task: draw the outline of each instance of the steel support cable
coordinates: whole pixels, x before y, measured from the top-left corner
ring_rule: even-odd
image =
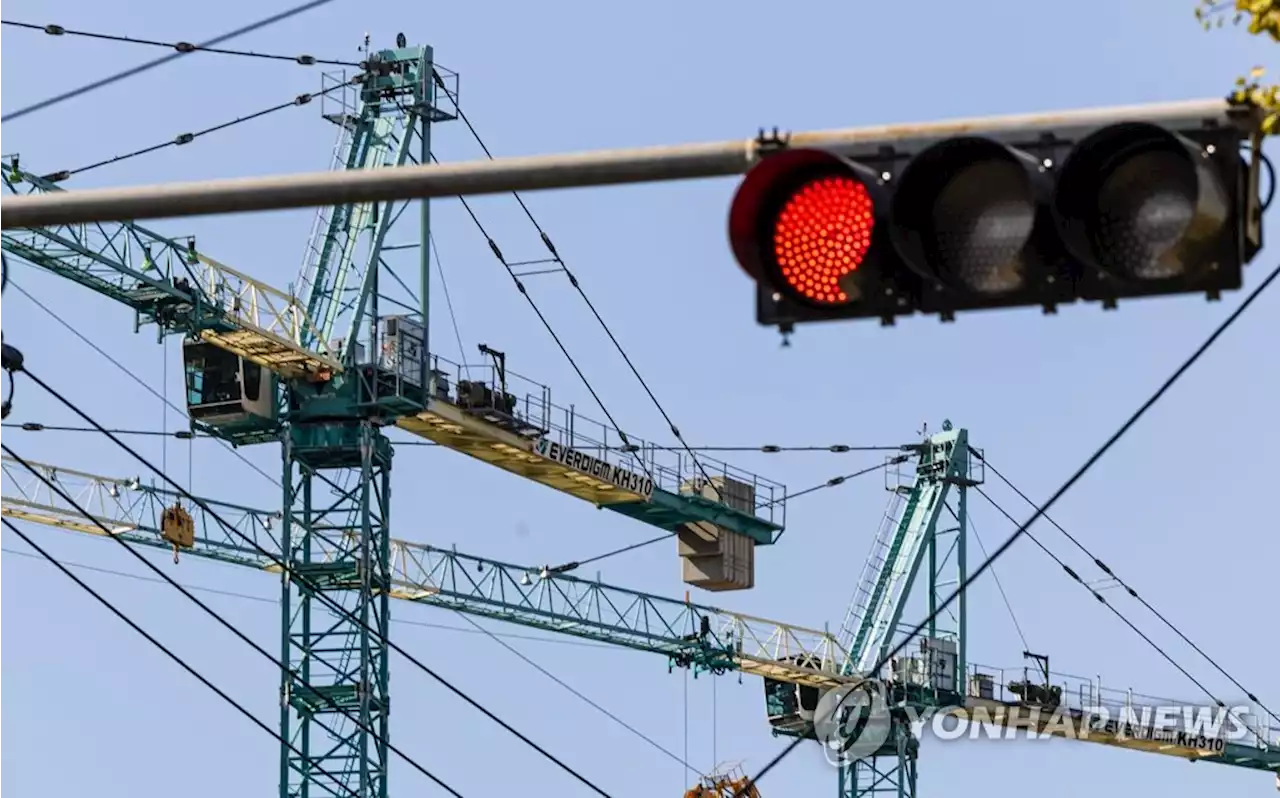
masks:
[[[1025,650],[1032,649],[1017,618],[1012,604],[994,567],[991,570],[992,578],[1011,618],[1012,622]],[[972,533],[984,558],[988,556],[988,552],[971,518],[967,518],[966,522],[968,527],[967,531]],[[958,514],[949,504],[944,507],[952,517],[959,523],[960,519]],[[1029,533],[1028,537],[1034,540]]]
[[[794,447],[771,445],[761,446],[692,446],[693,451],[708,452],[730,451],[739,452],[786,453],[806,452],[813,453],[844,453],[874,451],[900,451],[901,446],[861,447],[840,445],[824,446],[798,446]],[[95,428],[83,426],[46,424],[32,421],[2,423],[0,427],[35,432],[42,431],[99,433]],[[169,432],[155,430],[111,429],[114,433],[122,435],[155,436],[170,436],[180,439],[199,438],[222,440],[214,435],[200,431],[180,430]],[[422,440],[397,440],[396,445],[439,447],[438,442]],[[608,447],[612,450],[621,451],[622,447]]]
[[[27,369],[23,370],[28,378],[142,464],[155,473],[175,491],[203,511],[227,532],[243,541],[293,579],[312,590],[314,598],[324,604],[339,617],[366,631],[376,640],[382,642],[466,703],[497,724],[577,780],[604,798],[612,798],[609,794],[482,705],[467,693],[454,685],[413,655],[327,595],[323,588],[308,576],[298,573],[280,557],[264,548],[255,540],[224,519],[203,500],[195,496],[116,436],[110,433],[76,405]]]
[[[121,610],[73,573],[70,569],[42,548],[14,524],[7,519],[0,519],[0,523],[20,537],[24,542],[122,621],[178,665],[256,725],[301,757],[302,752],[280,734],[268,726],[241,704],[203,675],[181,657],[145,630]],[[321,767],[313,760],[309,764],[318,772],[344,788],[355,798],[362,798],[355,790],[342,783],[338,778]]]
[[[308,54],[292,56],[198,45],[186,41],[166,42],[98,32],[69,29],[57,24],[44,25],[8,20],[0,20],[0,25],[15,27],[28,30],[41,31],[52,36],[69,36],[170,49],[181,55],[197,52],[291,62],[303,66],[320,65],[362,67],[361,63],[341,60],[317,58]]]
[[[713,483],[711,477],[693,450],[684,439],[679,429],[653,391],[581,285],[578,279],[568,268],[548,235],[534,216],[519,193],[513,191],[512,195],[536,230],[552,258],[581,297],[666,423],[672,435],[692,460],[694,465],[708,485],[715,491],[716,501],[723,501],[721,489]],[[490,161],[495,158],[457,102],[457,97],[449,92],[441,76],[433,71],[433,78],[438,87],[450,97],[460,118]]]
[[[186,145],[201,137],[270,115],[285,109],[309,104],[313,100],[348,86],[351,82],[336,84],[319,92],[301,94],[289,101],[194,132],[182,133],[167,141],[77,168],[52,173],[43,177],[51,182],[60,182],[87,171],[128,160],[170,147]],[[357,75],[350,82],[359,80],[362,76]]]
[[[1099,602],[1105,606],[1128,627],[1171,665],[1200,689],[1218,707],[1227,710],[1229,716],[1241,724],[1242,728],[1248,728],[1241,718],[1236,717],[1223,701],[1179,663],[1157,643],[1141,630],[1103,596],[1080,577],[1078,573],[1069,566],[1038,539],[1028,534],[1028,538],[1066,573],[1068,577],[1085,589]],[[1013,516],[983,490],[975,485],[975,490],[994,508],[1012,523],[1017,523]],[[1252,700],[1256,701],[1256,697],[1250,696]]]
[[[547,566],[542,569],[548,573],[556,574],[570,572],[580,567],[670,539],[675,536],[677,532],[667,532],[659,536],[619,548],[579,561],[572,561],[556,566]],[[902,461],[906,458],[892,458],[884,463],[841,476],[835,477],[819,484],[795,493],[786,495],[773,501],[778,502],[810,494],[822,489],[836,487],[854,478],[880,470],[893,463]]]
[[[1280,722],[1280,716],[1260,701],[1257,695],[1250,691],[1153,606],[1117,574],[1110,567],[1056,521],[1046,515],[1044,520],[1060,532],[1094,563],[1101,571],[1111,578],[1127,593],[1136,600],[1225,677],[1238,689],[1245,693],[1249,700],[1255,703],[1275,721]],[[1024,501],[1030,501],[1027,496],[1006,477],[987,461],[985,457],[980,455],[981,459],[989,470]],[[1001,512],[1007,515],[984,491],[978,491]],[[1067,569],[1070,576],[1088,587],[1074,572]],[[1100,601],[1105,601],[1102,597],[1098,596]]]
[[[175,52],[84,85],[73,90],[59,94],[25,107],[11,114],[0,115],[0,122],[15,120],[32,113],[147,71],[188,54],[184,52]],[[327,4],[334,0],[311,0],[307,2],[195,45],[196,50],[206,49]]]
[[[124,539],[112,533],[106,525],[94,517],[67,492],[4,444],[0,444],[0,448],[69,504],[81,515],[100,529],[105,536],[117,542],[137,560],[234,635],[276,666],[282,674],[295,678],[331,709],[339,712],[361,729],[383,743],[409,765],[456,798],[463,798],[460,794],[438,778],[414,759],[387,740],[382,740],[377,731],[362,723],[359,717],[291,671],[288,664],[279,660],[246,634],[158,567]],[[313,718],[316,723],[334,735],[337,740],[344,735]],[[19,533],[28,544],[35,547],[27,537]]]
[[[13,287],[54,320],[91,348],[100,356],[176,412],[185,417],[188,412],[174,404],[166,397],[94,342],[80,332],[68,322],[29,293],[20,285],[15,282]],[[243,463],[277,487],[282,488],[279,479],[269,474],[263,470],[227,441],[215,438],[227,452],[233,455]],[[86,428],[97,433],[98,429]]]
[[[1246,297],[1241,303],[1208,337],[1112,435],[1042,504],[1037,506],[1034,513],[949,594],[937,608],[915,626],[894,648],[879,659],[869,672],[872,676],[877,673],[958,598],[975,580],[979,578],[1025,534],[1030,526],[1038,520],[1096,464],[1169,390],[1218,340],[1280,275],[1279,264]],[[806,738],[799,736],[734,793],[733,798],[745,798],[747,791],[795,749]],[[831,710],[833,714],[841,708],[852,691],[844,696]]]
[[[584,385],[623,443],[626,451],[635,453],[639,447],[634,447],[582,370],[531,295],[488,231],[480,221],[466,198],[459,196],[460,202],[479,231],[485,238],[491,250],[514,282],[520,294],[524,297]],[[636,461],[650,479],[654,479],[654,475],[642,457],[635,457]],[[440,163],[433,153],[430,160]]]

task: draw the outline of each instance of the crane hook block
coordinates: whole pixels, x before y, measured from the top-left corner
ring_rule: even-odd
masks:
[[[191,549],[194,545],[194,522],[190,514],[178,503],[164,510],[161,521],[161,537],[173,546],[175,564],[178,560],[178,553],[180,548]]]

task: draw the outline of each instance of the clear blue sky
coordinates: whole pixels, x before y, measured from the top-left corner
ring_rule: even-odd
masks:
[[[749,136],[762,124],[800,129],[1221,95],[1238,72],[1274,57],[1274,44],[1197,29],[1190,1],[882,4],[819,2],[765,3],[541,3],[373,5],[345,0],[235,42],[236,47],[352,59],[366,30],[384,47],[402,30],[462,75],[463,105],[495,154],[518,154]],[[1037,499],[1049,495],[1242,297],[1213,306],[1195,298],[1134,303],[1106,315],[1096,307],[972,316],[945,327],[933,319],[803,330],[788,351],[754,322],[750,289],[730,260],[723,231],[732,180],[533,195],[528,202],[692,444],[874,444],[909,440],[923,421],[964,424],[997,465]],[[1273,415],[1280,402],[1280,294],[1272,291],[1053,513],[1252,690],[1280,706],[1272,616],[1280,551],[1265,453],[1280,447]],[[277,744],[176,668],[46,564],[3,555],[5,780],[16,795],[271,795],[277,787]],[[2,147],[37,172],[73,168],[261,109],[318,87],[319,69],[200,54],[10,124]],[[396,460],[393,534],[517,562],[556,562],[591,555],[649,537],[652,531],[446,451],[402,447]],[[480,634],[399,625],[399,642],[620,798],[678,795],[690,780],[681,767]],[[924,741],[920,795],[983,798],[1076,796],[1097,786],[1180,798],[1271,790],[1268,776],[1064,742],[950,744]],[[874,477],[795,502],[781,544],[760,553],[754,591],[704,598],[737,610],[807,625],[839,623],[883,504],[882,480]],[[1051,654],[1056,669],[1153,694],[1197,700],[1196,689],[1026,542],[997,567],[1033,649]],[[580,786],[396,657],[392,679],[394,741],[471,798],[501,794],[586,794]],[[438,202],[436,234],[468,353],[481,341],[506,350],[511,364],[585,406],[587,395],[456,203]],[[334,132],[313,105],[84,176],[75,188],[324,169]],[[652,655],[515,639],[511,644],[671,750],[684,755],[686,679]],[[165,587],[87,572],[84,577],[274,726],[278,683],[272,667]],[[172,429],[183,422],[11,289],[6,335],[41,373],[110,427]],[[194,3],[10,0],[4,18],[160,39],[200,40],[263,16],[283,1]],[[699,769],[732,757],[758,769],[783,743],[768,736],[759,681],[725,677],[712,679],[688,681],[688,757]],[[6,111],[154,56],[144,48],[5,30]],[[281,288],[294,279],[313,216],[293,212],[156,223],[174,236],[194,232],[209,255]],[[531,283],[536,297],[621,422],[638,434],[661,440],[662,421],[567,283],[557,277]],[[178,350],[132,334],[130,313],[86,291],[19,267],[15,280],[180,404]],[[84,434],[10,433],[9,442],[26,457],[124,476],[138,471],[108,442]],[[196,492],[277,507],[276,489],[210,442],[193,443]],[[971,652],[977,662],[1019,667],[1022,647],[991,580],[973,588]],[[604,580],[678,597],[684,594],[673,546],[661,545],[601,563]],[[745,456],[734,462],[800,488],[874,462],[858,455],[793,454]],[[836,775],[810,751],[790,758],[760,785],[766,797],[830,794]],[[477,209],[511,259],[541,257],[538,240],[509,197],[477,202]],[[187,583],[271,598],[279,591],[272,577],[186,559],[175,571]],[[209,600],[267,648],[278,645],[278,613],[261,603],[215,595]],[[69,561],[137,572],[115,546],[38,530],[52,551]],[[1122,594],[1117,605],[1227,699],[1239,694]],[[72,423],[31,387],[19,392],[13,420]],[[480,157],[460,123],[438,128],[439,158]],[[392,789],[397,796],[440,794],[425,778],[394,760]],[[989,548],[1012,529],[992,511],[977,505],[974,524]],[[398,618],[465,628],[460,619],[429,608],[396,605]],[[1040,539],[1084,573],[1097,574],[1055,531],[1038,527]],[[173,442],[167,465],[185,476],[189,447]],[[455,355],[442,311],[435,324],[443,355]],[[277,449],[249,454],[277,474]],[[1262,255],[1248,273],[1253,286],[1275,257]],[[995,485],[994,494],[1022,518],[1027,509]],[[162,445],[143,439],[143,452],[159,459]]]

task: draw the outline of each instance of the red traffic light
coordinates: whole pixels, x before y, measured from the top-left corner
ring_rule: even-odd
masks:
[[[878,239],[877,219],[884,204],[877,175],[864,167],[822,150],[794,149],[770,155],[748,173],[734,197],[729,214],[729,239],[738,262],[751,277],[787,293],[790,298],[811,306],[833,308],[858,302],[864,294],[857,270],[867,262]]]

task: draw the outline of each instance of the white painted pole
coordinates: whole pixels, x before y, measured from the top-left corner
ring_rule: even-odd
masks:
[[[0,230],[92,222],[192,216],[367,202],[653,182],[724,176],[744,173],[761,156],[757,139],[425,165],[75,191],[61,191],[0,199]],[[915,145],[959,135],[1006,136],[1051,131],[1060,135],[1121,121],[1148,122],[1166,125],[1197,125],[1208,120],[1229,124],[1231,107],[1222,99],[1205,100],[846,129],[791,134],[790,146],[824,147],[850,155],[873,147]]]

